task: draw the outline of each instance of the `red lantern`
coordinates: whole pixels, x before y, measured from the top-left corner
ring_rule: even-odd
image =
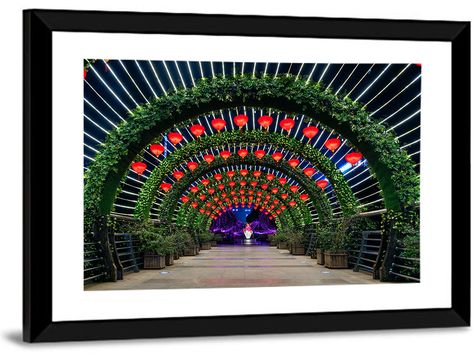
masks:
[[[276,152],[271,155],[273,159],[277,162],[278,162],[282,159],[283,155],[281,152]]]
[[[197,124],[192,126],[191,126],[190,130],[192,134],[198,138],[199,137],[205,132],[205,130],[204,126]]]
[[[274,174],[268,173],[266,176],[267,180],[271,181],[275,178]]]
[[[241,169],[243,170],[240,170],[240,174],[243,176],[246,176],[249,172],[249,171],[245,169]]]
[[[319,188],[323,189],[328,185],[328,181],[326,180],[320,180],[316,182],[316,184]]]
[[[180,171],[174,171],[176,172],[172,172],[174,173],[172,174],[175,179],[179,180],[184,176],[184,172]]]
[[[254,177],[258,178],[259,177],[260,177],[262,172],[257,170],[253,172]]]
[[[168,134],[168,137],[169,141],[175,145],[179,144],[182,141],[183,137],[180,133],[176,132],[172,132]]]
[[[248,190],[248,194],[251,195],[255,192],[252,190]],[[251,198],[252,198],[252,197],[251,196]]]
[[[256,181],[252,181],[251,183],[250,181],[250,185],[253,187],[256,187],[257,186],[257,182]]]
[[[281,179],[280,177],[278,181],[283,185],[287,182],[287,179],[282,177]]]
[[[181,200],[183,203],[187,203],[189,201],[189,197],[185,196],[183,196],[182,195]]]
[[[293,207],[297,204],[294,200],[293,200],[289,202],[289,205]]]
[[[277,209],[279,210],[276,210],[276,213],[279,214],[281,213],[281,210]]]
[[[210,182],[210,180],[206,179],[204,179],[201,181],[204,186],[207,186]]]
[[[227,174],[228,177],[231,178],[235,175],[235,171],[228,171]]]
[[[206,155],[203,157],[205,161],[209,164],[210,164],[214,161],[215,157],[213,155],[209,154],[207,155]]]
[[[198,187],[194,186],[192,186],[191,188],[190,186],[190,191],[194,193],[195,193],[199,190]]]
[[[263,150],[256,150],[258,151],[254,151],[256,152],[254,153],[256,157],[260,159],[264,157],[266,154],[267,153]]]
[[[237,150],[239,151],[237,152],[239,156],[243,159],[248,155],[248,150],[244,149],[239,149],[241,150]]]
[[[273,118],[270,116],[269,116],[265,115],[267,116],[262,116],[258,119],[258,123],[264,128],[267,129],[272,124]]]
[[[313,126],[309,126],[303,129],[303,133],[309,140],[309,141],[315,136],[316,136],[319,130],[317,127]]]
[[[290,190],[294,193],[297,192],[297,191],[299,187],[295,185],[291,185],[293,186],[290,186]]]
[[[196,169],[197,167],[198,169],[199,164],[195,162],[191,161],[187,163],[187,167],[192,171]]]
[[[246,185],[246,181],[242,180],[242,182],[241,180],[239,184],[241,185],[239,186],[243,186],[242,187]]]
[[[224,177],[220,174],[215,174],[214,177],[217,181],[219,181]]]
[[[257,196],[261,197],[263,193],[264,192],[258,191],[256,192]]]
[[[242,114],[235,116],[234,119],[235,124],[241,129],[242,127],[246,125],[248,121],[248,117],[245,115]]]
[[[223,150],[225,151],[220,152],[220,156],[225,160],[226,160],[231,156],[231,152],[229,151]]]
[[[221,191],[222,190],[225,188],[225,185],[223,184],[219,184],[218,187]]]
[[[197,208],[198,204],[197,202],[192,202],[191,205],[193,208]]]
[[[345,159],[345,160],[353,166],[354,165],[362,158],[362,154],[358,152],[353,152],[346,154]]]
[[[303,171],[306,176],[310,177],[317,171],[313,168],[310,167],[306,168],[305,167],[304,171]]]
[[[265,190],[269,187],[268,184],[262,184],[261,187],[264,191]]]
[[[275,205],[279,204],[279,200],[275,199],[273,202],[274,206]]]
[[[301,194],[300,196],[301,200],[306,201],[309,197],[309,195],[307,194]]]
[[[199,199],[203,201],[207,198],[206,197],[204,194],[200,194],[202,195],[199,195]]]
[[[200,213],[205,213],[205,209],[202,208],[198,211],[200,211]]]
[[[300,161],[297,159],[290,159],[288,162],[291,167],[295,168],[299,165]]]
[[[325,146],[328,149],[333,153],[341,144],[340,140],[337,138],[331,138],[326,141]]]
[[[150,145],[150,150],[154,155],[158,156],[164,152],[164,146],[160,144],[154,144]]]
[[[221,129],[225,128],[226,124],[225,120],[220,118],[216,118],[211,121],[211,123],[212,127],[218,131],[223,130]]]
[[[214,188],[210,188],[206,191],[208,191],[208,193],[212,195],[215,191],[215,189]]]
[[[287,200],[288,194],[284,193],[282,195],[281,193],[281,198],[285,200],[286,198]]]
[[[146,170],[147,166],[144,162],[136,162],[131,165],[131,166],[135,173],[138,173],[136,174],[140,175]]]
[[[234,187],[236,183],[234,181],[230,181],[229,184],[230,187]]]
[[[278,192],[278,188],[273,188],[272,191],[273,194],[276,194]]]
[[[268,195],[265,196],[265,199],[268,200],[272,197],[268,194]]]
[[[279,124],[281,128],[287,131],[289,131],[294,127],[295,123],[295,121],[291,118],[287,118],[282,120],[281,121]]]
[[[224,198],[228,195],[225,193],[223,193],[221,194],[222,198]]]
[[[160,187],[164,192],[167,192],[171,189],[172,185],[168,183],[162,183],[161,182]]]

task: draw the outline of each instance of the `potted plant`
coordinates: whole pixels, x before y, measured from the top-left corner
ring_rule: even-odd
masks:
[[[148,224],[148,226],[142,229],[140,233],[140,248],[144,255],[144,269],[161,269],[165,267],[166,263],[166,254],[172,253],[173,249],[170,240],[165,237],[163,228],[158,228]]]
[[[269,243],[270,246],[277,246],[278,242],[276,239],[274,234],[270,234],[272,235],[268,235]]]
[[[276,233],[275,238],[276,242],[277,240],[277,248],[280,249],[287,249],[288,247],[288,239],[287,232],[282,230],[280,230]]]
[[[213,239],[213,234],[208,231],[200,231],[199,234],[198,238],[199,238],[200,249],[203,250],[207,250],[211,249],[211,242]]]
[[[298,230],[290,230],[287,232],[290,248],[290,253],[294,255],[305,255],[305,249],[304,245],[305,241],[305,236],[303,232]]]
[[[220,242],[221,240],[221,236],[216,234],[213,234],[213,236],[211,242],[211,247],[216,247],[219,240]]]
[[[332,233],[328,243],[327,248],[324,253],[325,263],[325,268],[338,269],[344,269],[348,268],[348,253],[347,249],[348,239],[347,229],[351,218],[343,218],[336,228],[336,231]]]
[[[318,265],[324,265],[325,263],[324,251],[329,248],[330,240],[332,236],[333,231],[332,230],[332,224],[323,224],[325,225],[318,224],[316,230],[317,239],[315,252]]]
[[[195,239],[191,234],[190,232],[186,232],[184,235],[183,244],[184,244],[183,253],[184,256],[194,256],[198,254],[198,245],[195,241]]]

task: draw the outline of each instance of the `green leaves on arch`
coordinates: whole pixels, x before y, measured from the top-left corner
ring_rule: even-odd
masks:
[[[205,150],[213,147],[231,144],[247,144],[251,145],[264,144],[270,145],[274,148],[282,148],[303,158],[313,164],[330,182],[344,214],[349,215],[356,214],[358,203],[342,174],[336,167],[332,161],[325,156],[318,150],[307,144],[305,144],[296,139],[277,133],[271,133],[260,130],[242,131],[231,131],[218,134],[201,137],[184,145],[166,157],[157,168],[154,169],[141,190],[136,207],[135,215],[141,218],[147,218],[150,209],[157,191],[159,185],[173,169],[191,157]],[[232,160],[234,164],[246,163],[255,156],[248,156],[244,159],[238,158]],[[302,175],[302,171],[298,168],[294,169],[290,168],[287,174],[290,176],[296,172]],[[278,162],[273,166],[284,165],[285,161]],[[270,157],[266,156],[265,162],[272,160]]]
[[[85,175],[86,181],[84,196],[84,202],[86,227],[90,227],[93,222],[110,213],[120,182],[136,155],[163,131],[175,124],[210,111],[239,106],[269,107],[289,113],[296,112],[312,117],[343,135],[369,162],[371,168],[379,182],[387,209],[398,211],[415,205],[419,198],[419,180],[412,161],[406,151],[400,149],[394,133],[390,132],[381,124],[372,120],[362,106],[347,97],[340,98],[317,83],[307,83],[289,75],[283,75],[276,77],[255,77],[251,76],[221,77],[200,80],[194,88],[180,90],[175,93],[160,97],[148,104],[136,108],[131,119],[123,123],[109,134],[101,151],[96,156]]]

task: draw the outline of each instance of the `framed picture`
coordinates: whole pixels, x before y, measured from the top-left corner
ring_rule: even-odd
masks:
[[[406,328],[468,326],[470,319],[470,23],[461,22],[415,21],[150,13],[26,10],[24,14],[24,340],[29,342]]]

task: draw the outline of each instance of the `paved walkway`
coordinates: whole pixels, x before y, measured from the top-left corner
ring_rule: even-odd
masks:
[[[286,250],[279,250],[274,247],[254,245],[250,246],[221,246],[202,251],[197,256],[183,257],[175,261],[174,265],[160,270],[141,270],[137,273],[127,273],[122,281],[93,284],[86,287],[86,290],[99,290],[183,288],[241,287],[282,286],[343,284],[354,284],[377,283],[369,274],[354,272],[350,269],[338,270],[331,270],[316,264],[316,260],[303,256],[293,256]]]

